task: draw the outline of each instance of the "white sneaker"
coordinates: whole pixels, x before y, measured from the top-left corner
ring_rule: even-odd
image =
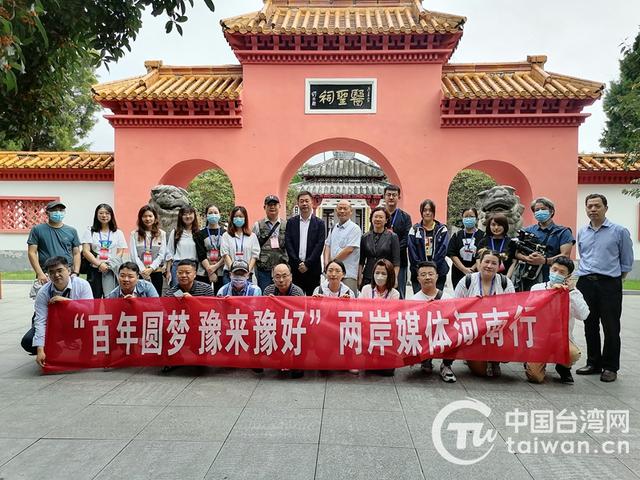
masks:
[[[450,366],[445,365],[441,364],[440,370],[440,374],[443,381],[449,383],[455,383],[457,379]]]
[[[359,374],[359,370],[357,369],[351,369],[347,371],[350,371],[348,372],[354,375],[358,375]]]
[[[433,369],[433,364],[431,359],[429,359],[422,362],[421,363],[421,370],[428,374],[432,373]]]

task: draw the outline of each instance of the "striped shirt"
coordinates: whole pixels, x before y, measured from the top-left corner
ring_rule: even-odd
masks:
[[[213,290],[209,284],[195,280],[194,281],[192,286],[189,291],[183,293],[188,293],[193,296],[214,296]],[[175,286],[177,287],[173,287],[168,290],[165,296],[175,296],[176,291],[181,290],[179,285]]]
[[[274,284],[272,284],[266,287],[263,293],[266,296],[270,295],[279,296],[305,296],[304,291],[299,287],[292,283],[286,293],[282,293]]]

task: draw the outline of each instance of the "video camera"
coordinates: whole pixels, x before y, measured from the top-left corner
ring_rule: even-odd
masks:
[[[546,255],[547,246],[543,244],[540,244],[538,238],[533,234],[520,229],[517,233],[516,237],[512,239],[516,246],[516,251],[524,255],[529,255],[536,252],[544,256]],[[543,265],[532,265],[522,262],[521,262],[524,266],[521,273],[522,277],[531,280],[538,278],[538,277]]]

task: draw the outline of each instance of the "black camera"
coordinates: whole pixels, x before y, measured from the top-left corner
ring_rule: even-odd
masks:
[[[516,246],[516,251],[524,255],[530,255],[537,252],[543,256],[546,254],[547,246],[540,243],[537,237],[533,234],[520,229],[517,233],[516,237],[512,239]],[[543,265],[531,265],[521,261],[522,266],[521,277],[531,280],[537,279],[541,270]]]

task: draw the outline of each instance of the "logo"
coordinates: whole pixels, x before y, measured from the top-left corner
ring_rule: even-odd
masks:
[[[434,419],[432,426],[432,440],[437,451],[447,461],[454,464],[464,466],[472,465],[481,461],[488,456],[494,447],[493,443],[498,435],[494,429],[487,429],[483,435],[484,420],[477,422],[458,422],[452,421],[447,424],[446,430],[456,432],[456,449],[463,452],[467,447],[467,437],[471,432],[471,444],[474,449],[478,449],[486,444],[490,446],[487,451],[477,458],[467,459],[460,458],[451,453],[445,446],[442,438],[443,428],[451,415],[462,410],[471,410],[476,412],[486,419],[491,413],[491,408],[484,403],[475,399],[470,398],[453,402],[441,409]]]

